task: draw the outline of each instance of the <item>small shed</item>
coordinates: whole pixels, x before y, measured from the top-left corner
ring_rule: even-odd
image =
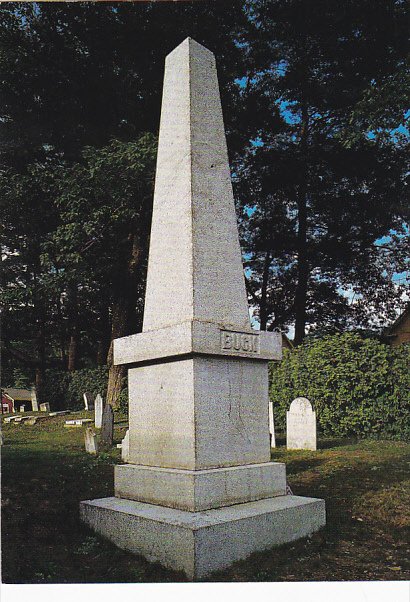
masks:
[[[1,389],[2,399],[2,413],[7,413],[19,411],[21,406],[26,406],[26,410],[30,408],[33,411],[38,411],[38,407],[35,386],[30,389],[7,388]]]

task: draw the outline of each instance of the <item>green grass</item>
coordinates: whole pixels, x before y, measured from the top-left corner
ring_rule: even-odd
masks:
[[[113,465],[120,462],[120,449],[114,448],[94,458],[84,452],[84,428],[67,429],[62,426],[69,416],[62,416],[29,426],[22,424],[3,425],[4,445],[2,449],[2,555],[3,583],[172,582],[186,580],[182,574],[169,571],[140,557],[122,551],[96,535],[79,521],[79,501],[113,495]],[[392,580],[409,578],[410,477],[410,444],[382,441],[344,441],[328,439],[320,441],[321,450],[317,452],[288,452],[281,444],[273,452],[273,460],[286,462],[289,483],[295,494],[325,498],[327,507],[327,526],[309,538],[255,555],[208,579],[216,581]],[[125,425],[116,423],[115,442],[119,442],[125,433]],[[88,415],[84,412],[74,417]]]

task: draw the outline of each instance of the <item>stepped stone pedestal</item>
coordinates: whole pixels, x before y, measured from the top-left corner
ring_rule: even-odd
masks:
[[[189,37],[167,57],[166,62],[143,327],[143,332],[114,341],[114,362],[129,366],[129,463],[115,467],[115,497],[81,502],[81,517],[86,523],[120,547],[187,574],[190,579],[202,578],[254,553],[307,535],[325,525],[324,500],[286,495],[286,465],[270,462],[268,399],[268,361],[281,359],[281,335],[251,330],[243,272],[214,55]]]

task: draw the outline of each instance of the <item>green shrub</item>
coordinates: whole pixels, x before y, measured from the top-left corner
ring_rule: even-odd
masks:
[[[71,373],[68,389],[68,407],[75,409],[80,409],[84,407],[83,392],[89,392],[93,400],[99,392],[105,400],[106,396],[108,377],[108,370],[106,366],[100,366],[100,367],[89,369],[88,368],[75,371]]]
[[[280,430],[285,428],[286,413],[292,400],[299,396],[307,397],[312,403],[316,411],[319,431],[328,436],[385,437],[395,439],[410,440],[410,390],[409,365],[410,346],[404,345],[392,348],[374,339],[363,338],[355,333],[326,336],[320,339],[310,339],[294,350],[285,350],[282,362],[271,364],[271,378],[270,395],[273,405],[276,424]]]
[[[93,398],[99,393],[105,398],[107,389],[108,371],[106,366],[89,369],[83,369],[70,373],[53,369],[47,370],[44,385],[44,400],[50,403],[51,409],[60,409],[64,408],[75,409],[84,409],[83,392],[89,392]]]

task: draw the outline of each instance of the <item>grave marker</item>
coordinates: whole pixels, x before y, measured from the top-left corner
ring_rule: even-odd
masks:
[[[87,427],[85,431],[85,448],[86,452],[90,454],[95,455],[98,453],[98,447],[97,436],[93,428],[91,427]]]
[[[50,412],[50,404],[48,403],[41,403],[40,406],[40,411],[43,412]]]
[[[268,361],[281,358],[281,333],[253,331],[250,323],[214,55],[189,37],[166,58],[143,326],[142,333],[114,341],[114,364],[129,364],[129,463],[115,467],[115,497],[81,502],[81,517],[86,523],[120,547],[142,554],[171,568],[184,571],[191,578],[202,578],[256,552],[308,535],[325,524],[324,500],[286,495],[286,466],[270,461],[268,398]]]
[[[313,410],[310,402],[307,398],[301,397],[297,397],[291,404],[286,416],[287,432],[287,449],[298,449],[317,450],[316,435],[316,414]]]
[[[95,399],[94,405],[95,407],[95,428],[99,428],[99,430],[102,426],[102,421],[104,404],[102,396],[98,394]]]
[[[112,446],[113,442],[114,422],[114,413],[111,405],[106,404],[104,408],[102,417],[101,436],[101,445]]]
[[[83,395],[84,404],[85,408],[86,411],[90,411],[94,410],[94,402],[93,402],[91,394],[87,392],[84,392]]]

